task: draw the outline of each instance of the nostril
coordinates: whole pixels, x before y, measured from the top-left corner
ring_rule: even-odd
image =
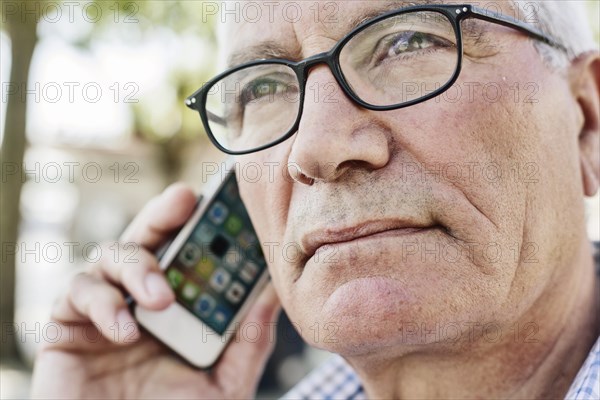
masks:
[[[299,182],[305,184],[309,186],[311,186],[313,185],[315,181],[314,178],[311,178],[300,172],[298,176],[298,178]]]
[[[291,178],[298,182],[306,185],[311,186],[315,183],[315,179],[310,177],[303,173],[301,169],[296,166],[295,168],[290,168],[289,167],[288,172]]]
[[[299,172],[298,170],[293,178],[300,183],[310,186],[314,185],[315,179],[311,178],[306,175],[300,171]]]

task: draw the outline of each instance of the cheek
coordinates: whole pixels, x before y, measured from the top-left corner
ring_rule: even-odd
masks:
[[[279,154],[284,146],[280,145],[275,148],[254,154],[236,157],[237,177],[241,196],[252,220],[253,224],[262,243],[281,241],[286,225],[291,187],[291,181],[285,172],[285,161]]]
[[[543,80],[533,75],[547,76],[547,72],[530,68],[531,72],[517,77],[498,73],[476,78],[464,73],[449,97],[443,96],[399,112],[386,115],[388,126],[395,126],[396,138],[399,150],[398,158],[404,160],[402,152],[407,153],[428,172],[414,175],[421,181],[426,181],[435,197],[445,196],[457,202],[444,201],[446,208],[438,212],[456,225],[469,218],[459,217],[459,212],[467,211],[464,216],[482,215],[495,226],[485,234],[479,224],[464,224],[464,237],[484,245],[499,245],[506,262],[495,264],[497,285],[496,294],[519,308],[525,309],[537,296],[552,272],[550,268],[520,268],[531,264],[522,264],[524,258],[534,259],[537,266],[555,263],[543,257],[554,247],[559,247],[557,229],[547,229],[558,220],[552,211],[565,207],[558,204],[566,197],[556,195],[560,192],[552,175],[560,176],[566,174],[558,170],[565,168],[573,177],[577,159],[569,156],[577,149],[555,136],[566,134],[560,131],[565,122],[552,109],[559,109],[555,99],[565,95],[564,88],[557,86],[554,79]],[[518,294],[509,290],[515,282],[528,290]],[[549,160],[564,160],[561,167]],[[561,221],[562,226],[570,226],[573,222]],[[531,209],[530,204],[540,204],[536,209]]]
[[[261,244],[275,289],[281,294],[288,293],[289,278],[286,274],[287,269],[284,267],[286,255],[294,255],[294,247],[284,241],[289,209],[289,201],[292,189],[291,179],[287,173],[285,157],[288,151],[284,143],[271,149],[254,154],[236,157],[237,177],[241,196],[247,209]],[[285,307],[285,296],[280,295],[282,302]],[[250,171],[259,171],[258,174]]]

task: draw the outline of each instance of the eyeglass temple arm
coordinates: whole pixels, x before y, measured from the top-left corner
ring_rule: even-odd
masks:
[[[209,121],[212,121],[223,126],[227,126],[227,122],[224,118],[220,117],[213,113],[207,110],[206,109],[206,113]]]
[[[520,31],[531,36],[540,41],[567,53],[567,49],[561,44],[549,37],[539,30],[521,21],[506,15],[500,14],[493,11],[483,9],[473,6],[470,7],[471,14],[470,16],[509,27]]]
[[[227,126],[227,121],[223,118],[218,116],[210,111],[206,110],[207,119],[223,126]],[[195,93],[187,98],[185,102],[186,106],[191,109],[194,110],[199,111],[195,97],[196,95],[200,90]]]

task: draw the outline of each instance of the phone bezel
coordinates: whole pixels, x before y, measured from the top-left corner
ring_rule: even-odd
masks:
[[[138,322],[153,335],[190,363],[199,368],[210,368],[218,359],[227,345],[237,333],[237,327],[249,309],[268,281],[268,269],[265,268],[238,311],[234,316],[222,335],[215,331],[176,301],[162,311],[154,311],[145,309],[136,304],[134,306],[134,315]],[[199,221],[234,171],[232,159],[228,159],[223,165],[226,172],[224,179],[211,179],[202,190],[203,199],[188,221],[176,236],[159,261],[160,268],[164,271],[169,266],[189,237]]]

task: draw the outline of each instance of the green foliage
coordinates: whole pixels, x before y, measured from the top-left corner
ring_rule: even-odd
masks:
[[[16,24],[23,28],[25,24],[31,29],[36,30],[35,21],[39,26],[44,24],[45,31],[62,31],[61,38],[82,52],[91,52],[95,46],[114,43],[120,46],[125,45],[133,47],[146,45],[160,36],[174,38],[179,41],[184,39],[195,47],[189,50],[190,55],[201,47],[202,57],[196,57],[184,66],[166,58],[165,63],[169,65],[169,76],[164,85],[177,94],[162,112],[171,116],[175,121],[179,121],[179,128],[173,134],[166,136],[158,131],[150,118],[157,110],[147,99],[140,97],[139,102],[132,105],[136,135],[152,142],[161,142],[173,139],[187,141],[205,137],[198,115],[184,107],[184,98],[192,93],[214,74],[214,59],[216,52],[216,43],[213,18],[203,15],[203,1],[170,1],[156,0],[144,1],[118,0],[96,1],[62,1],[37,0],[6,2],[0,9],[0,19],[8,24]],[[10,37],[15,46],[19,47],[19,37]],[[74,24],[69,31],[58,24]],[[85,22],[78,25],[77,19]]]

